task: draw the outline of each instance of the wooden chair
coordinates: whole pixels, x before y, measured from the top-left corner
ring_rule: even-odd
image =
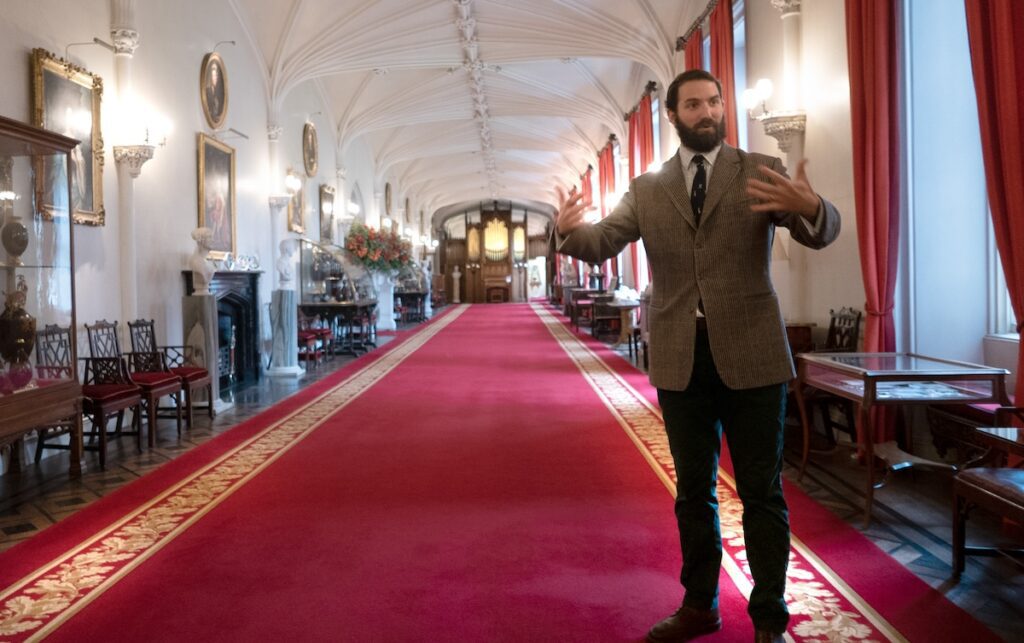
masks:
[[[599,339],[602,333],[615,333],[617,337],[620,333],[621,315],[619,310],[609,305],[613,298],[612,294],[604,296],[595,296],[591,317],[591,333],[594,338]]]
[[[141,389],[130,381],[123,358],[81,358],[85,366],[83,389],[83,413],[92,419],[92,431],[85,431],[83,435],[97,441],[98,445],[83,444],[84,449],[98,451],[100,468],[105,468],[106,448],[109,434],[106,428],[112,415],[118,416],[113,436],[136,435],[137,446],[141,451]],[[48,324],[44,329],[36,333],[36,350],[37,368],[40,378],[66,377],[74,372],[74,366],[71,362],[71,329]],[[51,440],[70,431],[73,424],[68,422],[39,429],[35,460],[39,463],[44,449],[70,449],[69,445],[51,442]],[[133,432],[123,432],[124,411],[133,409]]]
[[[194,418],[194,397],[197,392],[206,391],[208,403],[206,407],[210,418],[214,417],[212,377],[208,369],[193,362],[192,348],[188,346],[157,346],[154,329],[155,321],[139,319],[128,323],[131,344],[133,353],[162,353],[165,364],[170,372],[179,378],[184,397],[186,426],[191,429]]]
[[[966,546],[966,523],[973,509],[981,508],[1005,519],[1024,525],[1024,469],[1020,468],[1024,462],[1018,462],[1017,468],[1005,467],[982,467],[966,469],[955,475],[953,489],[953,526],[952,537],[954,578],[959,579],[965,569],[967,555],[1024,557],[1024,547]],[[1024,407],[1001,407],[996,412],[996,426],[1001,427],[1024,427]]]
[[[127,358],[130,381],[141,389],[143,404],[146,412],[149,428],[148,443],[151,448],[156,445],[157,415],[159,399],[168,395],[175,401],[177,431],[180,436],[182,420],[182,389],[179,377],[169,371],[162,353],[141,351],[122,356],[118,335],[117,322],[102,320],[92,325],[86,325],[91,356],[106,358]]]
[[[844,307],[838,311],[830,310],[830,322],[825,346],[813,352],[856,352],[858,345],[862,311]],[[834,431],[838,429],[850,435],[852,440],[856,442],[855,408],[852,401],[824,393],[816,397],[813,404],[819,409],[825,433],[832,445],[836,443]],[[842,415],[843,421],[836,421],[835,416]]]

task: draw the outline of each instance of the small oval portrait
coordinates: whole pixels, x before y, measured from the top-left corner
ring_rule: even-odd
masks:
[[[317,174],[318,166],[318,144],[316,128],[313,123],[308,122],[304,125],[303,132],[303,141],[302,152],[305,171],[308,177],[312,177]]]
[[[204,115],[210,127],[218,130],[224,123],[226,119],[228,100],[228,82],[225,65],[220,55],[215,52],[211,52],[204,57],[200,73],[200,95]]]

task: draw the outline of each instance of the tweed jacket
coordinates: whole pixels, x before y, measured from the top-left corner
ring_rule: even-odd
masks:
[[[760,213],[749,210],[755,200],[746,194],[747,178],[765,178],[757,168],[763,164],[781,173],[786,172],[778,158],[742,151],[723,143],[711,172],[699,228],[695,222],[678,153],[659,172],[643,174],[632,181],[629,190],[610,215],[595,225],[583,225],[558,241],[558,251],[596,264],[618,254],[629,243],[642,238],[647,252],[653,280],[649,312],[649,378],[655,388],[686,390],[692,374],[698,300],[702,300],[711,350],[718,373],[728,388],[745,389],[784,382],[796,376],[779,304],[768,270],[775,227],[789,228],[793,240],[812,249],[827,246],[839,235],[840,217],[835,207],[822,198],[824,220],[815,234],[799,214],[783,212]]]

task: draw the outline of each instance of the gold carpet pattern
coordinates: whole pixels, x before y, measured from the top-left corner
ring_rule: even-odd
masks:
[[[793,537],[785,596],[792,616],[787,638],[800,641],[906,641],[903,636],[798,539]],[[660,411],[582,341],[545,306],[533,304],[532,308],[586,379],[671,493],[675,495],[675,471]],[[735,480],[723,469],[719,469],[717,489],[723,546],[723,566],[739,590],[749,598],[753,582],[746,556],[742,523],[742,506],[735,489]]]
[[[390,372],[463,313],[467,307],[463,305],[436,321],[316,398],[176,484],[150,501],[0,592],[0,634],[5,640],[40,640],[165,546],[321,425],[328,418],[337,413]]]

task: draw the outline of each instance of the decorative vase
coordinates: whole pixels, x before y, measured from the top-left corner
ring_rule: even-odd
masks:
[[[36,325],[36,319],[29,314],[24,308],[27,297],[27,286],[23,275],[19,275],[16,290],[12,293],[7,293],[5,308],[0,317],[0,355],[11,365],[10,372],[15,372],[15,365],[27,364],[34,348]]]

